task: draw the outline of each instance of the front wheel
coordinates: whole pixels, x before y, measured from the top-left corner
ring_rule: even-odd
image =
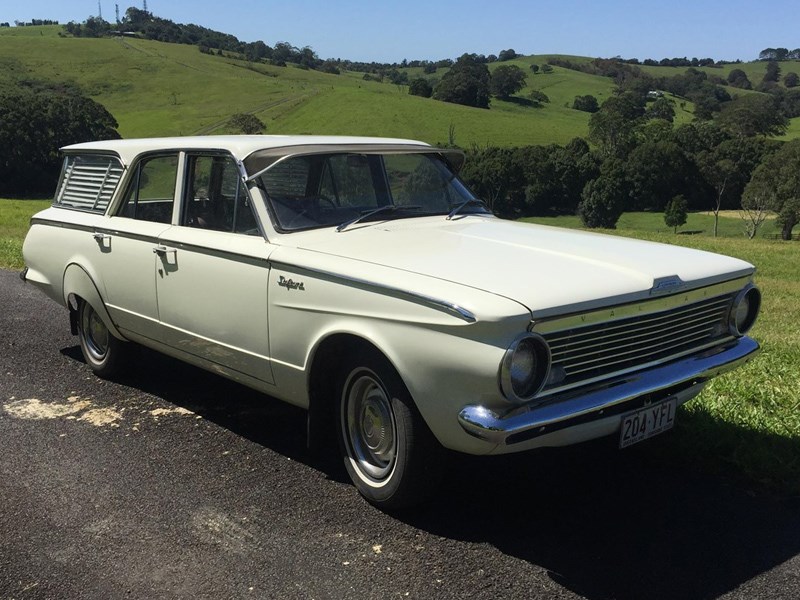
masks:
[[[358,490],[368,501],[382,508],[397,509],[420,503],[430,494],[443,466],[443,450],[422,419],[400,377],[387,360],[376,352],[363,351],[345,362],[338,388],[339,440],[346,470]]]
[[[113,336],[99,315],[88,302],[80,299],[78,310],[78,332],[81,350],[85,360],[95,374],[104,378],[110,378],[120,373],[126,365],[125,358],[127,351],[127,343],[120,340]]]

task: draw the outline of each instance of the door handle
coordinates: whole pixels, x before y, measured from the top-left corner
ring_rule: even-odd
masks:
[[[105,241],[106,240],[108,240],[112,239],[110,235],[99,232],[95,232],[92,237],[97,241],[101,243]]]
[[[153,247],[153,252],[160,256],[164,256],[169,253],[175,253],[178,251],[174,248],[170,248],[162,245],[158,245],[160,246]]]

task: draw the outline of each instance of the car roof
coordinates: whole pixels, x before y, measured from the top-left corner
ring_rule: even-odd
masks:
[[[66,153],[91,152],[115,153],[126,164],[131,164],[136,157],[142,153],[175,150],[222,150],[230,152],[236,159],[243,160],[255,151],[300,146],[320,146],[322,151],[326,146],[372,146],[381,145],[426,147],[430,148],[429,144],[420,141],[390,138],[347,136],[283,135],[223,135],[219,136],[194,136],[111,140],[88,142],[66,146],[60,149]]]

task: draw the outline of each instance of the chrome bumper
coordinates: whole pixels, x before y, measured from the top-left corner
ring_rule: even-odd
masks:
[[[585,390],[572,391],[547,399],[547,404],[517,407],[501,414],[482,406],[468,405],[458,415],[459,424],[469,434],[496,444],[512,445],[564,429],[621,414],[653,402],[677,395],[687,389],[704,383],[749,361],[759,350],[758,342],[748,337],[743,337],[699,354],[657,367],[613,379]]]

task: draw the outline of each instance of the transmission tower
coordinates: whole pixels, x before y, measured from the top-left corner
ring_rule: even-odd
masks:
[[[115,4],[116,20],[117,25],[121,24],[120,23],[119,12],[119,5],[117,4]]]
[[[98,0],[98,17],[101,21],[102,19],[102,11],[101,2]]]
[[[147,0],[143,0],[143,9],[146,14],[148,11],[147,4]]]

